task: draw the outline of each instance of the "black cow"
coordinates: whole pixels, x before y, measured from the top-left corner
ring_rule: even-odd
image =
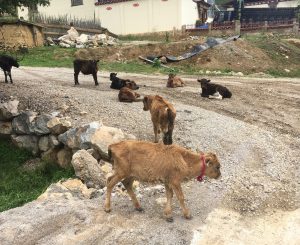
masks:
[[[100,85],[99,84],[97,80],[98,65],[96,64],[100,61],[98,60],[81,60],[77,59],[73,61],[74,69],[74,79],[75,85],[79,85],[78,78],[79,73],[81,72],[85,75],[89,75],[92,74],[94,79],[95,85],[96,86]]]
[[[117,73],[110,73],[110,79],[112,82],[110,86],[110,88],[119,90],[124,87],[127,87],[133,90],[135,90],[139,89],[139,87],[135,82],[128,79],[122,79],[117,77]]]
[[[226,87],[218,84],[212,83],[210,83],[210,80],[204,79],[197,80],[201,85],[202,91],[201,96],[209,98],[210,94],[211,96],[218,92],[222,97],[223,98],[231,98],[232,94]]]
[[[7,76],[7,74],[10,78],[10,82],[13,83],[13,81],[11,75],[11,70],[12,66],[16,67],[18,68],[19,66],[18,61],[14,58],[8,55],[0,55],[0,66],[1,68],[4,72],[5,76],[5,83],[8,83]]]

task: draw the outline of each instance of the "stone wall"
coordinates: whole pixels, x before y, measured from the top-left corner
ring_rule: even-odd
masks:
[[[28,111],[19,112],[18,107],[19,101],[15,100],[8,100],[10,101],[0,103],[0,138],[10,138],[14,145],[20,148],[24,148],[46,161],[55,162],[64,168],[72,165],[75,171],[76,176],[83,180],[88,187],[103,188],[105,184],[105,172],[98,163],[101,159],[101,154],[107,153],[108,145],[127,139],[135,139],[134,135],[123,133],[120,129],[104,126],[101,121],[98,121],[76,127],[72,127],[72,123],[64,117],[60,117],[59,113],[45,114],[37,114],[36,112]]]

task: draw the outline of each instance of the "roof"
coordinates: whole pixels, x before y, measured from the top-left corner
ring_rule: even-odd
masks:
[[[111,4],[123,2],[134,1],[132,0],[97,0],[99,1],[95,2],[95,5],[100,5]]]
[[[244,5],[246,6],[253,5],[266,4],[272,2],[277,2],[275,1],[281,2],[290,1],[294,1],[292,0],[244,0]],[[238,1],[236,0],[215,0],[215,4],[218,5],[222,6],[227,5],[225,6],[231,5],[231,6],[236,2]]]

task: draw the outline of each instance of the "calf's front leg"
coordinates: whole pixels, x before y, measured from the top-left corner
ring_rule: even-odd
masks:
[[[189,210],[185,205],[184,201],[184,197],[180,183],[173,183],[172,187],[176,195],[181,207],[183,214],[183,216],[187,219],[191,219],[191,215]]]
[[[98,86],[99,84],[97,80],[97,73],[93,73],[92,76],[93,74],[94,83],[95,81],[95,86]]]

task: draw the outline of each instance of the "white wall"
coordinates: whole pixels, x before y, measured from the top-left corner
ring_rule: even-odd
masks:
[[[92,20],[94,19],[95,1],[93,0],[83,0],[83,5],[75,6],[71,7],[71,0],[50,0],[50,5],[45,7],[41,6],[38,6],[38,12],[43,15],[50,16],[64,16],[68,15],[68,17],[75,17],[79,19],[83,19]],[[19,11],[19,16],[26,15],[27,15],[25,11],[23,15],[22,12],[23,11]]]
[[[300,5],[300,1],[298,0],[292,0],[294,1],[279,2],[277,6],[278,8],[289,7],[287,8],[296,7],[299,5]],[[266,8],[270,7],[266,4],[260,4],[262,5],[246,6],[246,8]]]
[[[174,28],[181,29],[181,1],[189,1],[187,0],[170,0],[166,1],[156,0],[140,0],[138,1],[134,1],[96,6],[96,15],[101,21],[102,26],[109,29],[112,32],[118,34],[134,34],[151,32],[162,31],[168,31]],[[138,8],[132,5],[138,3]],[[107,10],[110,6],[112,10]]]
[[[196,20],[198,19],[198,15],[197,4],[191,0],[182,0],[181,3],[182,7],[181,8],[181,13],[182,17],[181,21],[181,25],[191,24],[195,24]]]

